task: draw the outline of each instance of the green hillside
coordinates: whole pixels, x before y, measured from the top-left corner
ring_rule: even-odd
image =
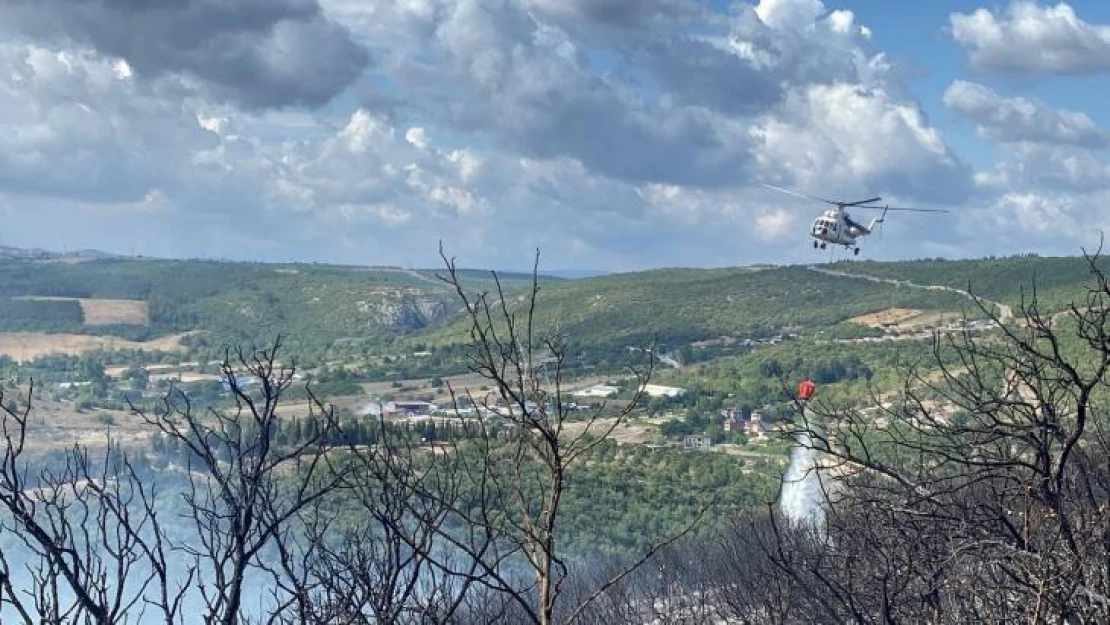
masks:
[[[1057,309],[1083,296],[1090,283],[1089,263],[1081,256],[1061,257],[1041,257],[1033,255],[1000,258],[961,260],[931,259],[895,262],[857,261],[822,266],[824,268],[908,281],[920,284],[943,285],[964,289],[970,288],[975,294],[1014,306],[1019,306],[1023,288],[1027,298],[1032,292],[1032,286],[1036,283],[1038,300],[1045,309]],[[1102,271],[1110,273],[1110,258],[1102,257],[1097,260]]]
[[[309,264],[269,264],[190,260],[152,260],[91,257],[68,263],[48,258],[0,260],[0,332],[26,331],[112,335],[139,341],[188,331],[200,331],[186,339],[199,356],[219,349],[222,344],[269,340],[279,332],[288,337],[287,345],[301,358],[359,360],[361,356],[465,344],[467,337],[454,293],[430,270],[351,267]],[[579,361],[586,364],[626,364],[629,346],[642,346],[657,338],[662,348],[690,361],[691,344],[701,346],[699,361],[719,355],[713,346],[793,332],[808,338],[848,338],[876,332],[846,320],[895,307],[930,312],[978,313],[967,299],[958,295],[820,273],[816,268],[965,289],[969,281],[977,293],[1014,304],[1036,276],[1042,299],[1053,308],[1082,294],[1089,276],[1083,258],[1028,258],[895,262],[854,261],[812,268],[800,266],[709,269],[663,269],[579,279],[543,279],[538,311],[541,328],[559,328],[569,337]],[[86,308],[90,300],[142,304],[114,323],[110,315],[93,323]],[[468,293],[493,289],[489,272],[467,269],[461,272]],[[503,281],[516,307],[530,275],[502,274]]]
[[[135,340],[146,340],[175,333],[200,330],[204,333],[190,339],[203,344],[266,340],[281,332],[300,348],[325,348],[338,339],[355,338],[379,343],[447,319],[456,308],[451,290],[430,271],[314,265],[287,265],[188,260],[97,259],[80,262],[45,262],[38,260],[7,260],[0,262],[0,332],[29,331],[112,335]],[[121,318],[121,323],[90,324],[77,301],[107,299],[141,304],[146,323]],[[476,272],[468,278],[484,288],[489,280]],[[529,276],[509,275],[503,278],[511,286]]]
[[[694,342],[727,337],[742,339],[768,337],[786,331],[810,331],[828,328],[860,314],[896,307],[941,311],[962,311],[970,303],[960,295],[894,288],[887,285],[825,275],[802,267],[782,267],[763,269],[666,269],[546,284],[539,295],[538,315],[542,327],[559,328],[587,350],[620,350],[627,345],[643,345],[656,336],[665,347],[673,348]],[[432,344],[448,344],[466,340],[466,326],[459,322],[415,335]]]

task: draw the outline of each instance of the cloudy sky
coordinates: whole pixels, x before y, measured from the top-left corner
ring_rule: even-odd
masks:
[[[315,0],[6,0],[0,4],[0,244],[166,256],[436,266],[439,240],[467,266],[524,268],[538,246],[546,268],[631,269],[803,262],[819,257],[804,233],[820,205],[764,189],[760,181],[845,200],[880,195],[893,204],[951,208],[948,216],[895,215],[862,254],[881,259],[1021,253],[1072,254],[1095,243],[1110,214],[1110,3],[1100,0],[1053,4],[1021,0],[898,2],[867,0]]]

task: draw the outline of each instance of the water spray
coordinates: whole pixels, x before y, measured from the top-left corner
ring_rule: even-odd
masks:
[[[816,451],[812,449],[812,438],[808,430],[804,428],[795,436],[796,445],[791,454],[790,463],[784,478],[780,501],[780,510],[792,524],[819,528],[824,516],[822,505],[824,491],[819,471]],[[798,387],[798,396],[803,422],[808,423],[805,413],[806,405],[816,392],[816,386],[813,380],[802,380]]]

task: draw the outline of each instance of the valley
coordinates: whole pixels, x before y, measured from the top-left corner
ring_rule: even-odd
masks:
[[[72,467],[74,445],[93,456],[125,452],[135,468],[164,486],[193,479],[185,468],[199,459],[183,441],[151,426],[183,418],[193,426],[237,433],[242,419],[251,428],[250,402],[264,399],[263,380],[287,380],[273,407],[270,440],[280,454],[298,449],[295,463],[325,447],[334,458],[382,449],[405,456],[389,475],[439,468],[453,497],[475,496],[473,477],[451,476],[456,460],[524,499],[543,491],[518,472],[542,471],[535,457],[504,475],[494,459],[513,453],[512,435],[525,412],[552,426],[551,439],[577,452],[563,477],[558,538],[567,558],[580,564],[598,556],[624,561],[648,550],[656,538],[697,526],[696,535],[713,535],[775,502],[796,523],[817,517],[818,488],[803,463],[815,459],[823,480],[850,481],[856,464],[837,462],[834,455],[846,436],[880,458],[897,446],[907,388],[911,388],[936,428],[968,417],[932,390],[945,379],[938,366],[967,372],[945,341],[965,336],[1000,338],[1000,323],[1019,328],[1027,321],[1013,312],[1026,285],[991,283],[993,276],[1018,271],[1057,277],[1037,284],[1055,302],[1084,296],[1083,259],[986,259],[981,282],[974,265],[958,264],[956,271],[991,294],[986,310],[976,307],[943,262],[924,274],[914,262],[708,269],[669,269],[569,279],[540,277],[532,321],[535,337],[553,338],[528,365],[534,373],[513,378],[523,339],[498,345],[529,311],[530,275],[503,276],[504,299],[487,299],[496,314],[479,317],[482,334],[435,270],[93,258],[63,262],[43,258],[0,261],[0,369],[4,406],[19,411],[33,382],[32,409],[23,427],[22,459],[42,467]],[[821,456],[798,446],[799,430],[813,427],[794,401],[795,385],[803,379],[816,383],[815,408],[850,420],[821,426],[839,445]],[[496,287],[488,273],[468,269],[459,274],[471,305]],[[490,369],[475,366],[483,344],[510,386],[500,393]],[[355,526],[363,522],[356,504],[335,502],[338,523]],[[270,354],[274,357],[271,374],[247,371],[252,357]],[[326,438],[313,441],[319,428],[329,428]],[[1061,349],[1080,349],[1072,338]],[[82,478],[80,489],[98,483]]]
[[[0,0],[0,625],[671,625],[1110,623],[1110,257],[1104,255],[1110,196],[1110,2],[924,2],[620,0]]]
[[[5,356],[19,363],[29,362],[39,358],[54,355],[77,356],[88,353],[146,350],[169,353],[177,352],[183,349],[182,341],[189,333],[173,334],[145,341],[134,341],[108,335],[35,332],[17,332],[0,332],[0,355]]]
[[[64,258],[47,255],[13,257],[0,263],[0,305],[13,313],[0,318],[0,358],[7,379],[35,378],[54,401],[51,414],[79,405],[83,412],[121,409],[127,397],[153,399],[173,386],[218,401],[219,364],[229,346],[266,345],[280,335],[302,376],[346,415],[365,415],[392,401],[426,401],[450,413],[450,389],[481,395],[489,391],[483,380],[467,372],[466,333],[451,293],[434,270],[321,266],[268,266],[259,264],[88,257]],[[832,266],[672,269],[574,279],[542,278],[537,314],[540,327],[560,329],[573,356],[563,366],[568,391],[611,383],[617,401],[631,398],[625,366],[637,361],[635,350],[654,342],[660,355],[653,378],[691,391],[678,398],[653,398],[637,428],[613,436],[623,442],[663,444],[659,426],[700,411],[711,416],[731,411],[749,412],[782,397],[767,369],[767,362],[828,361],[829,352],[813,359],[813,348],[836,342],[849,369],[882,370],[937,332],[989,326],[953,279],[978,281],[1005,323],[1012,318],[1012,302],[1020,298],[1021,283],[996,284],[996,276],[1016,273],[1069,277],[1040,284],[1041,292],[1078,294],[1079,259],[1020,257],[972,262],[841,263]],[[487,272],[464,270],[464,284],[476,293],[493,287]],[[850,387],[864,378],[845,377],[831,360],[822,383]],[[530,276],[510,274],[500,276],[509,294],[521,292]],[[88,392],[90,363],[101,375],[97,395]],[[770,373],[791,374],[775,365]]]

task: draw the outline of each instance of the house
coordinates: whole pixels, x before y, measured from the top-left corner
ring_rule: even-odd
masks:
[[[683,439],[683,448],[687,451],[710,451],[713,445],[711,437],[704,435],[685,435]]]
[[[665,397],[672,398],[684,395],[686,393],[686,389],[682,388],[664,386],[652,384],[645,384],[642,389],[644,393],[651,397]]]
[[[427,416],[436,410],[436,405],[423,401],[411,401],[392,401],[386,404],[384,412],[386,416],[398,417]]]
[[[743,432],[746,428],[747,424],[743,418],[741,411],[734,409],[722,409],[721,414],[723,421],[721,424],[723,431],[730,433]]]
[[[607,385],[596,385],[573,392],[572,395],[578,397],[610,397],[615,395],[620,391],[619,387]]]
[[[722,424],[722,431],[729,433],[736,433],[745,431],[747,428],[747,424],[739,414],[735,416],[726,418]]]
[[[763,436],[765,432],[769,429],[768,423],[763,421],[763,412],[760,410],[753,410],[745,428],[748,434],[752,436],[759,437]]]

